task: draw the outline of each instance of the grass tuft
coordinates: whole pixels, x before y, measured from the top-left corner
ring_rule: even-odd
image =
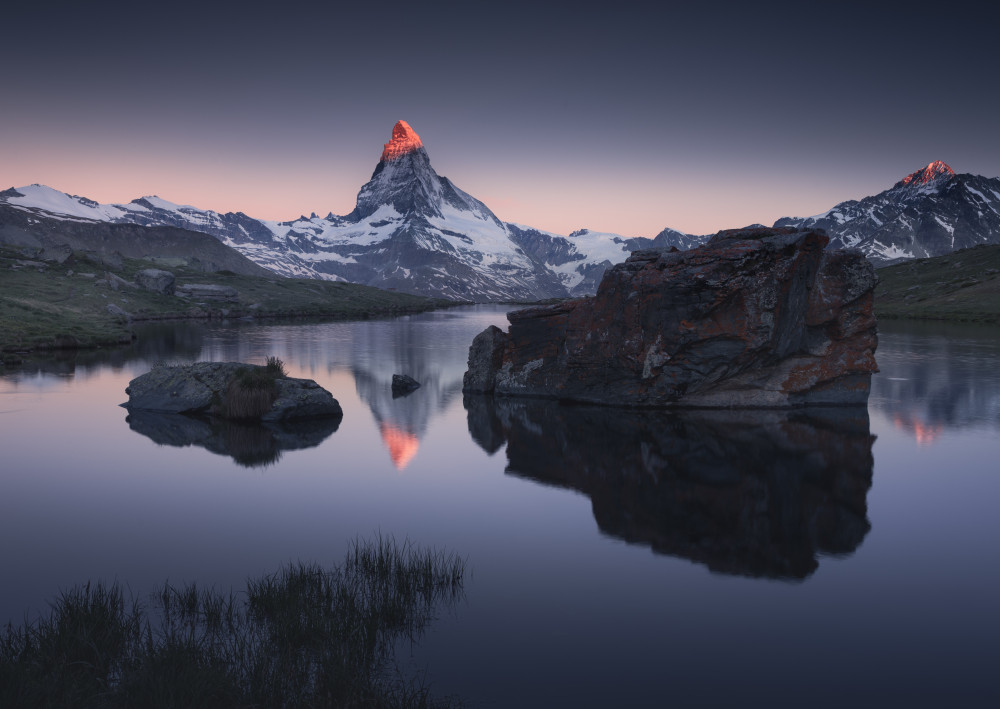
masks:
[[[166,584],[152,598],[152,611],[126,599],[119,585],[88,584],[61,595],[45,618],[0,632],[0,706],[65,707],[425,707],[454,705],[432,699],[426,686],[392,673],[393,650],[400,639],[414,640],[434,617],[436,608],[455,604],[462,596],[463,560],[380,537],[374,542],[355,541],[342,565],[329,570],[314,564],[295,563],[272,575],[248,581],[245,594],[225,594],[191,585],[179,588]]]
[[[283,361],[275,356],[269,356],[266,358],[265,371],[271,376],[277,378],[283,378],[288,376]]]
[[[258,419],[269,411],[278,396],[277,380],[287,376],[283,362],[276,357],[268,356],[265,366],[250,366],[240,369],[227,386],[220,404],[218,413],[225,418],[242,420],[249,419]]]

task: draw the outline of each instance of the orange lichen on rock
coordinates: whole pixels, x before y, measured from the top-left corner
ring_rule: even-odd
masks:
[[[406,121],[400,120],[394,126],[391,139],[388,143],[384,144],[384,149],[381,157],[381,161],[386,161],[393,160],[413,152],[423,147],[422,141],[416,133],[409,125]]]

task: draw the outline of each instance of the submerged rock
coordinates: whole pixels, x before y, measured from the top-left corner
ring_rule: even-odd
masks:
[[[231,382],[243,371],[255,366],[234,362],[202,362],[189,365],[158,367],[130,381],[126,391],[130,398],[123,406],[131,410],[194,414],[219,414],[218,406]],[[260,416],[260,420],[267,422],[326,417],[342,417],[342,408],[332,395],[311,379],[277,378],[274,382],[277,392],[270,409]]]
[[[808,404],[846,404],[866,402],[870,387],[870,375],[877,370],[874,355],[877,343],[876,321],[872,311],[876,275],[872,266],[860,252],[824,250],[829,240],[821,231],[756,228],[721,232],[706,245],[687,251],[639,251],[606,272],[596,296],[509,313],[509,333],[491,327],[474,338],[464,383],[465,392],[553,398],[623,406],[780,407]]]

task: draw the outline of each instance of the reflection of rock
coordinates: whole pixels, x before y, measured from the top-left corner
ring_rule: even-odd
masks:
[[[132,410],[126,419],[131,429],[149,438],[159,445],[166,445],[179,447],[198,446],[217,454],[230,456],[239,464],[250,468],[275,463],[284,451],[315,447],[337,430],[341,419],[328,418],[297,421],[292,425],[278,423],[256,424],[230,421],[221,419],[197,418],[183,415]]]
[[[468,424],[471,437],[481,448],[491,455],[495,453],[502,447],[506,440],[505,428],[498,415],[497,407],[501,405],[508,406],[508,402],[497,402],[495,405],[493,397],[471,396],[467,394],[464,398],[464,404],[468,414]]]
[[[595,518],[601,531],[632,543],[649,544],[655,551],[701,562],[716,572],[790,579],[804,579],[817,568],[817,553],[847,554],[856,550],[868,531],[866,496],[872,480],[873,458],[867,411],[864,407],[783,411],[686,411],[681,414],[658,411],[610,410],[602,407],[561,405],[552,401],[466,397],[471,436],[490,453],[507,439],[508,473],[581,491],[591,498]]]
[[[255,366],[236,362],[200,362],[189,365],[157,367],[130,381],[126,391],[130,399],[124,406],[129,409],[173,413],[206,414],[218,409],[219,401],[224,398],[231,382],[239,378],[241,373]],[[279,377],[272,382],[277,394],[267,411],[259,418],[264,421],[276,421],[328,417],[342,418],[342,408],[330,393],[311,380]]]
[[[604,274],[597,296],[510,313],[509,335],[493,329],[480,333],[471,346],[464,390],[510,396],[535,396],[627,406],[771,407],[804,404],[854,404],[866,402],[875,365],[876,322],[872,312],[875,271],[861,253],[824,250],[828,240],[822,232],[763,228],[721,232],[705,245],[685,252],[639,251]]]

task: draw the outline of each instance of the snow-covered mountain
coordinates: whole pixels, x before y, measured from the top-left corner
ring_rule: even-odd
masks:
[[[891,188],[876,195],[840,203],[827,212],[808,218],[781,218],[773,225],[824,229],[831,238],[830,248],[851,247],[861,249],[872,261],[883,263],[897,259],[936,256],[980,244],[1000,244],[1000,179],[968,174],[956,174],[946,163],[935,161],[899,181]]]
[[[501,221],[487,206],[436,173],[420,138],[405,121],[398,121],[370,180],[359,190],[355,209],[348,215],[309,216],[286,222],[258,220],[241,213],[222,213],[172,203],[157,197],[143,197],[126,204],[105,205],[36,184],[0,193],[0,201],[27,209],[40,210],[74,219],[172,226],[209,233],[259,264],[283,275],[341,280],[425,295],[481,301],[530,300],[593,293],[606,268],[625,259],[633,249],[677,244],[686,248],[689,236],[667,229],[653,240],[580,230],[564,236]]]

